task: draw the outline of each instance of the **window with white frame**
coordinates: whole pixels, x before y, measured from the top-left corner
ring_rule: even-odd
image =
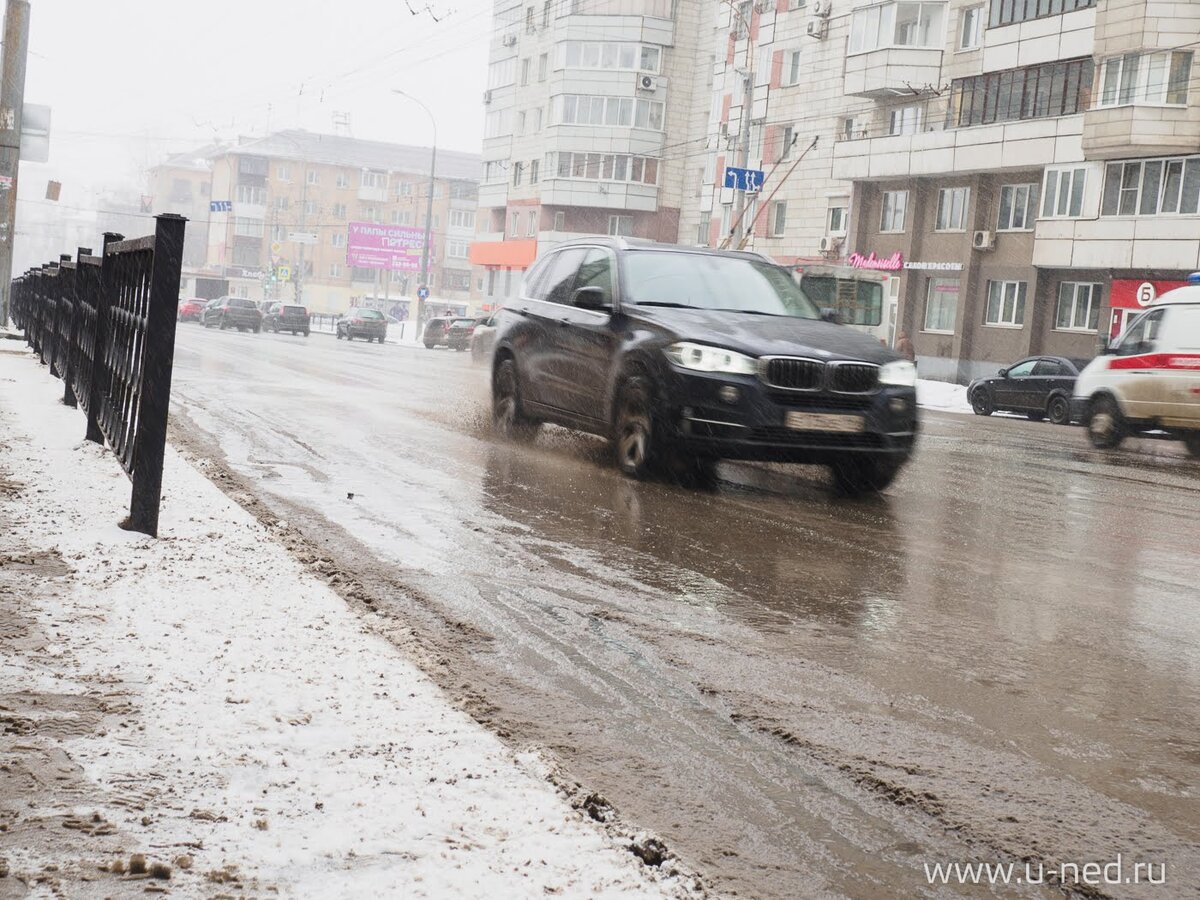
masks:
[[[473,229],[475,224],[475,212],[471,210],[465,210],[451,209],[449,219],[449,227],[454,228]]]
[[[921,131],[923,119],[923,108],[918,105],[909,105],[889,110],[889,135],[907,135],[916,134]]]
[[[290,167],[286,165],[281,165],[277,167],[276,176],[277,180],[286,182],[290,181]]]
[[[373,170],[363,170],[361,174],[361,187],[366,188],[386,188],[387,184],[387,176],[386,172]]]
[[[347,206],[343,203],[333,204],[332,213],[335,218],[343,219],[346,218],[347,212]]]
[[[309,169],[306,174],[306,181],[308,185],[315,185],[319,184],[319,170]]]
[[[1162,51],[1158,52],[1133,53],[1107,59],[1101,64],[1097,100],[1098,108],[1132,104],[1187,105],[1193,56],[1193,51]]]
[[[901,232],[905,231],[905,225],[908,191],[884,191],[882,195],[882,205],[880,231],[885,233],[892,232]]]
[[[529,210],[527,217],[527,230],[526,234],[529,238],[537,235],[539,215],[537,210]]]
[[[304,210],[305,215],[315,216],[320,212],[320,206],[318,201],[313,200],[305,201]]]
[[[608,219],[608,234],[615,236],[633,236],[633,217],[626,215],[610,215]]]
[[[236,202],[251,205],[265,205],[267,200],[267,192],[265,187],[242,184],[238,184],[236,194]]]
[[[1200,156],[1193,156],[1110,163],[1106,165],[1100,212],[1102,216],[1194,215],[1200,205]]]
[[[989,280],[987,284],[987,302],[985,314],[985,325],[1004,327],[1023,327],[1027,292],[1027,282],[1011,281],[993,281]]]
[[[796,138],[795,128],[791,125],[786,125],[782,132],[779,152],[778,156],[779,160],[785,160],[790,157],[793,144]]]
[[[939,191],[937,215],[935,225],[935,231],[964,231],[969,204],[970,189],[966,187],[947,188]]]
[[[959,50],[968,50],[980,48],[982,42],[984,15],[984,9],[982,5],[976,5],[963,8],[960,12],[958,40],[957,46]]]
[[[262,220],[239,217],[235,217],[234,222],[234,234],[240,236],[244,236],[260,238],[264,235],[264,224]]]
[[[514,237],[519,236],[520,218],[520,213],[515,211],[510,214],[510,235]]]
[[[517,124],[515,133],[522,136],[525,132],[527,117],[526,111],[520,111],[517,115]]]
[[[852,140],[866,137],[868,132],[862,117],[858,116],[851,116],[842,119],[841,137],[845,140]]]
[[[533,132],[537,133],[541,131],[543,123],[543,107],[538,107],[534,109],[533,128]]]
[[[1101,305],[1101,285],[1097,283],[1061,282],[1059,288],[1055,326],[1056,330],[1091,332],[1097,332]]]
[[[655,73],[659,71],[661,55],[659,47],[623,42],[566,41],[558,44],[557,59],[557,68],[633,70]]]
[[[861,8],[853,11],[848,53],[860,53],[888,47],[918,47],[941,48],[944,41],[944,17],[946,4],[942,2],[898,2]]]
[[[843,206],[829,207],[827,218],[827,230],[830,235],[839,236],[844,236],[847,232],[847,207]]]
[[[524,169],[524,163],[520,161],[515,161],[512,166],[513,173],[512,178],[512,183],[514,186],[518,186],[522,184]]]
[[[556,211],[554,215],[553,226],[553,230],[556,232],[561,232],[565,231],[565,212],[560,211]]]
[[[771,235],[774,237],[782,237],[785,233],[787,221],[787,201],[775,201],[772,207],[771,216]]]
[[[557,177],[563,178],[657,184],[660,160],[652,157],[631,156],[623,154],[581,153],[560,152],[555,156]]]
[[[290,199],[286,196],[276,196],[274,205],[276,210],[283,211],[289,209],[290,205]]]
[[[557,122],[568,125],[629,126],[662,131],[664,122],[664,103],[640,98],[614,97],[567,94],[554,98],[554,106]]]
[[[329,274],[331,278],[340,278],[342,275],[342,266],[338,263],[331,263],[329,269]]]
[[[1079,218],[1082,214],[1083,200],[1086,175],[1086,168],[1047,168],[1045,175],[1042,205],[1042,218]]]
[[[502,109],[489,112],[485,115],[485,125],[484,138],[490,138],[512,134],[512,118],[510,109]]]
[[[520,67],[520,84],[523,86],[528,85],[531,71],[531,58],[525,58],[521,60]]]
[[[546,81],[548,74],[548,53],[544,53],[539,56],[538,71],[538,81],[542,82]]]
[[[782,85],[791,86],[799,84],[801,73],[801,61],[802,55],[799,49],[784,51],[783,58]]]
[[[347,237],[346,233],[336,232],[331,235],[331,243],[333,247],[338,248],[346,247]]]
[[[349,174],[344,171],[338,171],[336,178],[336,188],[348,188],[350,185],[350,181]]]
[[[1013,231],[1032,230],[1037,213],[1039,188],[1037,184],[1023,184],[1019,185],[1005,185],[1001,187],[999,199],[997,231]]]
[[[515,84],[517,69],[517,60],[515,56],[492,63],[489,67],[487,89],[493,89]]]
[[[540,176],[540,160],[535,159],[530,161],[529,178],[530,184],[534,184],[538,183]]]
[[[924,331],[950,334],[954,332],[960,288],[960,279],[956,277],[931,277],[928,281]]]
[[[408,197],[412,195],[413,191],[413,182],[401,182],[398,188],[398,195],[401,197]]]
[[[467,259],[469,254],[469,242],[465,240],[451,239],[446,240],[446,257],[452,259]]]

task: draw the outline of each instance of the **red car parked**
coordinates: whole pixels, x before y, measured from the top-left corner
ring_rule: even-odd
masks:
[[[207,301],[197,298],[188,298],[180,301],[177,308],[177,318],[178,322],[193,321],[199,322],[201,318],[201,313]]]

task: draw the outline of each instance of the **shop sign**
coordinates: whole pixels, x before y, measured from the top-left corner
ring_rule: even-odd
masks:
[[[1111,284],[1110,295],[1110,306],[1114,308],[1129,309],[1140,309],[1148,306],[1165,293],[1176,288],[1187,286],[1187,281],[1150,281],[1139,279],[1114,279]]]
[[[909,261],[904,264],[904,268],[908,270],[947,271],[962,271],[964,265],[960,262],[935,262]]]
[[[873,252],[866,256],[856,253],[850,254],[848,261],[849,265],[856,268],[889,271],[900,271],[904,266],[902,254],[898,251],[888,257],[880,258]]]

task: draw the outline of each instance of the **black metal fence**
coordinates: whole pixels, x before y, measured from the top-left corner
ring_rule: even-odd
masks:
[[[86,439],[109,445],[132,482],[131,510],[125,527],[152,535],[157,534],[184,234],[186,219],[175,215],[157,216],[155,234],[127,241],[120,235],[106,233],[104,247],[99,256],[82,247],[74,260],[67,256],[14,279],[11,290],[12,317],[37,355],[64,384],[63,403],[81,407],[87,418]]]

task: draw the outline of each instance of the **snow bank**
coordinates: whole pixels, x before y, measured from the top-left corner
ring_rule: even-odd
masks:
[[[919,379],[917,385],[918,404],[920,407],[958,413],[973,413],[966,396],[966,386],[925,379]]]
[[[127,511],[130,484],[110,454],[81,440],[84,416],[55,403],[60,385],[26,355],[0,353],[0,464],[25,485],[18,499],[4,505],[17,536],[32,551],[57,550],[74,572],[42,582],[22,610],[59,638],[53,653],[34,658],[11,652],[0,667],[0,693],[48,683],[60,693],[126,692],[133,710],[106,730],[63,740],[64,749],[97,787],[95,808],[141,848],[195,844],[193,869],[172,875],[171,892],[178,897],[209,896],[217,888],[202,875],[232,865],[262,893],[321,898],[381,896],[664,896],[686,891],[679,879],[643,866],[600,827],[581,817],[540,773],[541,761],[517,754],[455,707],[398,649],[273,542],[269,532],[168,447],[159,540],[123,531],[114,525]]]

